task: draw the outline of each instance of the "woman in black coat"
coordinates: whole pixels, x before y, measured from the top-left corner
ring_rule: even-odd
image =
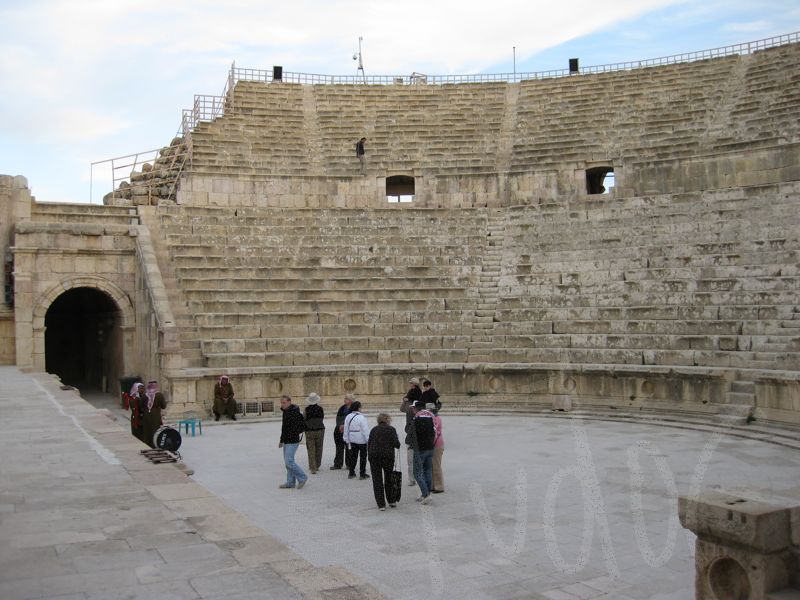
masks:
[[[377,418],[378,425],[370,431],[368,442],[368,458],[370,465],[370,471],[372,475],[373,489],[376,502],[380,511],[385,511],[387,500],[390,507],[396,507],[396,499],[392,494],[390,488],[390,477],[394,468],[395,450],[401,448],[397,432],[391,424],[391,418],[388,414],[380,413]]]

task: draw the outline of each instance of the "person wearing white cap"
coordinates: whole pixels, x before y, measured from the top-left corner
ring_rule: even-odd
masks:
[[[320,398],[317,393],[312,392],[306,399],[305,417],[306,427],[306,444],[308,457],[309,469],[312,474],[316,474],[321,465],[322,457],[325,428],[324,421],[324,410],[319,404]]]

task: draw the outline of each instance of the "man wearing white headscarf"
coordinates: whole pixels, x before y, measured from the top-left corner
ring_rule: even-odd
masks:
[[[147,385],[145,391],[145,396],[143,399],[144,406],[142,410],[143,430],[143,441],[151,447],[155,447],[153,439],[155,433],[162,424],[161,410],[166,408],[166,401],[163,394],[159,388],[158,382],[154,380],[150,380]]]

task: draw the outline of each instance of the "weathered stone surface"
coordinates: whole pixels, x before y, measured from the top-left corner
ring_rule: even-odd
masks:
[[[719,491],[710,490],[702,493],[696,498],[681,497],[679,501],[679,513],[682,525],[704,539],[717,540],[721,543],[739,545],[765,553],[775,552],[788,548],[791,542],[790,517],[789,509],[756,501]]]

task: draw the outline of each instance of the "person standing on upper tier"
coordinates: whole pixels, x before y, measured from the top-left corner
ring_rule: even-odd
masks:
[[[320,399],[319,395],[315,393],[310,393],[306,400],[305,416],[306,428],[306,443],[310,473],[316,474],[321,464],[323,449],[325,427],[324,422],[324,410],[319,404]]]
[[[365,154],[365,149],[364,144],[367,140],[367,137],[363,137],[356,143],[356,155],[359,161],[360,171],[360,175],[367,175],[367,164]]]

